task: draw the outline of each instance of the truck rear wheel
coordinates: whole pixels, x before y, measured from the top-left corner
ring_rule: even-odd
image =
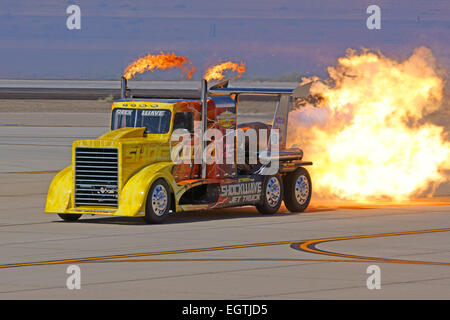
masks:
[[[307,170],[301,167],[293,172],[286,175],[284,181],[284,203],[287,209],[291,212],[303,212],[308,206],[311,198],[312,188],[311,179]]]
[[[283,196],[283,186],[279,174],[271,176],[267,176],[264,181],[262,188],[262,198],[259,204],[256,205],[257,210],[262,214],[273,214],[277,212],[281,205],[282,200]]]
[[[83,215],[81,214],[58,214],[59,217],[65,221],[72,222],[76,221]]]
[[[167,217],[169,213],[171,202],[170,187],[164,179],[157,179],[152,185],[150,189],[147,197],[144,221],[149,224],[154,224],[163,222]]]

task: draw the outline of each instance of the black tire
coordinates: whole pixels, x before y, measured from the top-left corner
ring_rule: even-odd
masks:
[[[264,180],[262,187],[261,198],[260,203],[256,205],[257,210],[262,214],[267,215],[276,213],[280,207],[282,202],[283,196],[283,184],[281,179],[279,175],[267,176]],[[279,195],[277,200],[270,196],[270,192],[267,186],[275,180],[272,179],[276,179],[279,191]]]
[[[305,168],[301,167],[293,172],[287,174],[284,179],[284,203],[287,209],[291,212],[303,212],[308,206],[310,202],[312,191],[312,185],[310,176],[308,172]]]
[[[161,223],[168,217],[171,206],[171,191],[170,187],[164,179],[157,179],[152,185],[149,190],[147,198],[145,212],[144,221],[149,224],[156,224]]]
[[[59,217],[65,221],[72,222],[76,221],[83,215],[81,214],[58,214]]]

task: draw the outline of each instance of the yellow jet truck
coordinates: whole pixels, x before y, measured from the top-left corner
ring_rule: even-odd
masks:
[[[228,80],[208,88],[208,83],[203,79],[199,97],[195,99],[154,99],[132,96],[123,77],[121,83],[121,98],[112,104],[111,130],[96,139],[74,141],[72,149],[72,164],[57,174],[49,187],[45,212],[58,214],[65,221],[76,221],[84,214],[135,217],[142,217],[148,223],[159,223],[165,220],[170,212],[177,212],[252,205],[263,214],[272,214],[278,211],[283,200],[288,210],[298,212],[305,210],[310,202],[312,188],[310,177],[305,167],[313,163],[303,160],[303,152],[297,148],[286,149],[286,136],[289,112],[294,98],[299,99],[308,97],[310,84],[293,89],[249,88],[231,88]],[[272,124],[254,122],[237,125],[237,107],[240,95],[271,95],[279,98]],[[251,132],[256,132],[258,145],[265,145],[265,149],[254,148],[249,144]],[[228,161],[208,161],[205,151],[212,146],[214,158]],[[182,161],[174,159],[174,155],[185,154],[184,149],[189,151]],[[182,132],[185,139],[174,139],[174,132]],[[243,134],[244,139],[236,139],[236,132]],[[211,130],[215,138],[204,138]],[[193,156],[198,148],[201,156]],[[248,161],[255,155],[257,161]]]

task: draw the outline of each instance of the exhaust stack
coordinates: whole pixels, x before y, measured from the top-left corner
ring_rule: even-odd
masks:
[[[208,89],[208,85],[207,80],[203,79],[202,78],[201,87],[201,91],[202,113],[202,130],[201,134],[202,144],[201,156],[202,162],[202,178],[205,179],[206,177],[206,163],[204,157],[204,153],[206,149],[206,142],[204,138],[205,133],[207,129],[207,111]]]
[[[127,97],[127,90],[128,92],[127,84],[127,80],[126,78],[122,76],[121,80],[121,84],[120,93],[121,99],[126,99]]]

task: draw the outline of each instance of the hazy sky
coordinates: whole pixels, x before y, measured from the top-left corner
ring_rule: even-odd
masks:
[[[39,0],[1,0],[0,12],[0,78],[103,79],[115,79],[119,78],[127,64],[142,55],[167,50],[189,57],[199,68],[197,79],[208,65],[229,59],[247,62],[247,77],[277,77],[286,73],[324,74],[327,66],[335,63],[336,58],[344,54],[347,47],[357,49],[364,47],[379,49],[387,55],[401,58],[410,54],[415,47],[422,45],[429,47],[441,63],[449,70],[450,64],[450,0],[393,0],[389,1],[363,0],[304,0],[268,1],[222,0],[196,1],[144,0],[123,1],[115,0]],[[66,9],[72,3],[81,7],[81,30],[68,30],[66,26]],[[381,7],[381,30],[368,30],[366,26],[367,8],[371,3]],[[146,78],[167,78],[165,73],[159,72]],[[178,78],[180,73],[173,71],[169,78]]]

